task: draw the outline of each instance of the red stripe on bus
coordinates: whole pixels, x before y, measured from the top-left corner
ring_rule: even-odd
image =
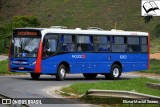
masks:
[[[148,69],[150,69],[150,33],[147,34],[149,34],[148,37]]]
[[[11,45],[11,41],[10,44],[8,51],[8,70],[11,71],[10,64],[10,53]]]
[[[40,41],[39,50],[38,49],[38,54],[35,67],[34,73],[41,73],[41,62],[42,58],[41,60],[42,56],[42,41]]]

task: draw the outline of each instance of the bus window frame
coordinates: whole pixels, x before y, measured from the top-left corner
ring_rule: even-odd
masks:
[[[112,51],[111,47],[111,35],[94,35],[94,43],[93,42],[94,46],[93,44],[94,48],[95,53],[111,53],[111,49]],[[105,44],[106,43],[96,43],[95,41],[96,39],[95,38],[97,37],[100,36],[109,37],[110,39],[110,43],[107,44],[106,45],[108,45],[109,44],[110,46],[110,51],[96,51],[96,45],[99,44],[105,45]]]
[[[68,34],[64,33],[60,33],[59,35],[60,35],[59,41],[60,40],[59,44],[60,42],[59,47],[61,47],[62,42],[61,39],[62,35],[71,35],[75,36],[75,52],[63,51],[62,52],[60,48],[59,50],[60,53],[94,53],[95,52],[94,47],[94,38],[93,40],[93,44],[92,42],[93,46],[93,50],[91,51],[80,51],[78,52],[77,43],[77,36],[92,36],[93,39],[94,37],[94,35],[88,34],[78,34],[66,33]]]
[[[74,34],[70,33],[48,33],[44,35],[50,34],[57,35],[58,37],[58,44],[57,49],[54,55],[49,56],[49,57],[54,56],[61,53],[123,53],[134,54],[138,53],[136,54],[143,53],[148,53],[148,49],[147,52],[142,52],[141,46],[144,44],[141,44],[141,37],[146,37],[147,39],[147,44],[146,44],[148,47],[148,36],[139,36],[135,35],[137,36],[131,35],[106,35],[90,34],[76,34],[72,33]],[[128,37],[139,37],[139,43],[140,41],[139,45],[141,50],[139,51],[141,52],[127,52],[129,51],[125,52],[113,52],[112,49],[112,45],[113,45],[112,41],[112,37],[123,37],[125,38],[126,36],[127,41],[126,39],[126,44],[124,39],[124,44],[114,44],[117,45],[126,45],[128,49]],[[82,51],[78,52],[77,43],[77,36],[92,36],[93,41],[92,45],[93,43],[93,50],[91,51]],[[109,42],[110,47],[110,51],[106,52],[108,51],[96,51],[95,45],[96,47],[95,38],[97,36],[106,36],[110,37],[110,44]],[[74,42],[75,46],[75,51],[71,52],[67,51],[62,51],[61,49],[61,45],[63,44],[61,40],[61,37],[64,35],[68,35],[66,36],[72,35],[70,36],[75,36],[75,44]],[[45,39],[45,36],[44,37]]]
[[[77,47],[77,42],[76,41],[77,37],[76,34],[72,34],[68,33],[69,34],[59,34],[59,44],[60,42],[59,47],[59,52],[66,53],[76,53],[77,52],[77,48],[76,45]],[[74,42],[76,43],[71,43],[75,45],[75,49],[74,50],[76,51],[63,51],[61,48],[61,47],[63,43],[61,40],[62,36],[72,36],[73,37],[74,35],[75,41]]]
[[[128,44],[128,37],[139,37],[139,42],[138,46],[140,46],[140,52],[114,52],[112,51],[112,47],[113,43],[112,42],[112,38],[111,40],[110,44],[111,42],[111,49],[110,53],[123,53],[134,54],[138,53],[137,54],[143,53],[141,54],[145,53],[148,53],[148,49],[146,52],[142,52],[141,46],[144,45],[144,43],[143,45],[142,43],[141,45],[141,39],[142,37],[146,37],[147,39],[147,44],[146,43],[145,46],[146,45],[148,46],[148,39],[150,37],[146,36],[142,36],[132,35],[110,35],[110,38],[118,36],[119,37],[126,37],[127,40],[125,46],[126,44],[128,49],[128,45],[136,45],[134,44]],[[121,44],[115,44],[118,45],[123,45]],[[124,42],[125,42],[125,41],[124,40]]]
[[[76,44],[76,52],[79,53],[94,53],[95,51],[94,47],[95,49],[94,44],[94,35],[90,34],[78,34],[74,35],[77,36],[75,38],[76,42],[75,40]],[[78,51],[77,45],[80,44],[88,44],[86,43],[77,43],[77,37],[80,36],[89,36],[90,37],[91,35],[92,39],[92,49],[93,47],[92,51]]]
[[[127,52],[126,51],[122,52],[113,52],[112,46],[115,45],[126,45],[127,49],[128,47],[128,42],[127,40],[125,44],[125,37],[127,39],[128,36],[126,35],[111,35],[110,40],[111,38],[111,43],[110,41],[111,47],[111,53],[113,53],[132,53],[127,51]],[[114,37],[123,37],[124,39],[124,44],[115,44],[113,43],[113,39],[112,38]]]
[[[149,36],[140,36],[140,47],[145,46],[146,44],[147,47],[147,51],[146,52],[142,52],[142,47],[141,49],[141,53],[148,53],[149,39],[148,41]],[[142,38],[145,37],[147,41],[147,43],[145,44],[142,44]]]
[[[60,46],[60,42],[59,38],[60,40],[59,35],[58,33],[46,33],[43,38],[42,41],[42,59],[46,59],[51,57],[56,56],[59,51]],[[43,54],[43,46],[44,40],[47,35],[57,35],[57,38],[56,37],[51,39],[57,39],[57,43],[58,42],[57,44],[56,51],[54,52],[55,53],[49,56],[44,57]]]
[[[14,29],[12,33],[11,40],[9,48],[10,49],[9,54],[11,58],[22,58],[20,57],[13,57],[12,54],[13,54],[11,50],[13,49],[13,44],[12,39],[14,42],[14,38],[21,38],[19,37],[26,38],[32,38],[30,37],[36,38],[40,38],[41,41],[42,39],[42,35],[41,30],[33,29]],[[21,31],[19,32],[26,32],[24,31],[29,32],[37,32],[37,36],[33,35],[35,36],[30,35],[32,36],[28,35],[17,35],[17,32]],[[33,57],[24,57],[27,58],[35,58]],[[40,47],[40,43],[39,41],[39,45]],[[38,56],[38,53],[37,54]]]

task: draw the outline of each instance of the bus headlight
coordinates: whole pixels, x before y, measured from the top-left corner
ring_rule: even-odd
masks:
[[[31,64],[29,65],[33,65],[36,64],[36,61]]]

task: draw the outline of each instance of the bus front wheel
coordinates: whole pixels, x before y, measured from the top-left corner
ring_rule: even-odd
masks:
[[[87,79],[92,79],[96,78],[97,74],[93,74],[85,73],[82,75]]]
[[[115,64],[111,67],[111,70],[109,74],[105,74],[105,77],[111,79],[111,80],[115,80],[119,78],[121,75],[121,69],[119,65]]]
[[[57,71],[56,78],[59,82],[60,81],[64,80],[66,75],[66,69],[65,65],[61,64],[61,66],[60,64]]]
[[[40,74],[36,73],[30,73],[31,76],[33,80],[38,80],[40,76]]]

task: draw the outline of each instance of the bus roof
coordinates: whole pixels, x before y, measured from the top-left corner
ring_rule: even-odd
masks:
[[[126,36],[124,35],[129,36],[146,36],[150,35],[146,32],[129,31],[115,30],[115,29],[110,31],[108,30],[101,30],[103,29],[99,30],[95,29],[82,30],[81,28],[72,29],[68,29],[52,28],[17,28],[17,30],[20,29],[25,29],[40,30],[42,32],[42,36],[43,36],[48,33],[53,33],[68,34],[78,34],[82,35],[80,34],[85,35],[85,34],[90,35],[116,35],[123,36],[121,35]]]

